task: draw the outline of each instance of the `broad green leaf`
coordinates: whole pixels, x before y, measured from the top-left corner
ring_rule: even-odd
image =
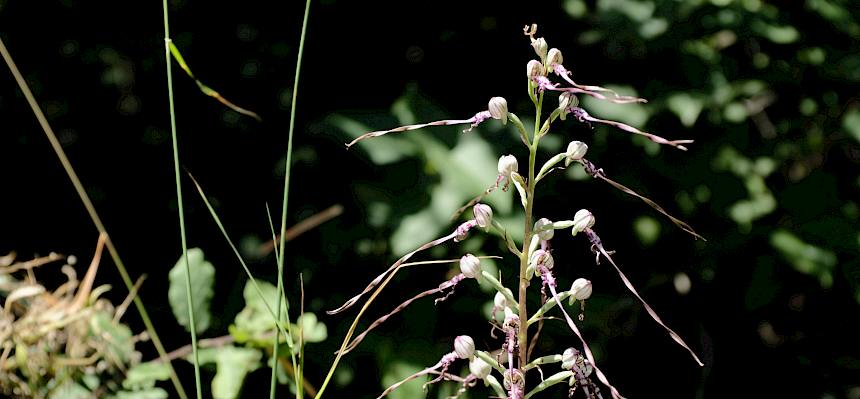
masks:
[[[260,367],[262,355],[261,351],[256,349],[227,346],[226,347],[218,348],[216,358],[216,374],[212,382],[212,394],[214,399],[231,399],[239,397],[246,375]]]
[[[319,321],[317,317],[314,313],[306,312],[298,318],[297,323],[292,325],[293,340],[297,343],[299,336],[299,326],[302,326],[303,331],[304,342],[309,343],[316,343],[324,341],[327,337],[327,328],[325,324]]]
[[[191,289],[196,329],[198,333],[205,331],[211,323],[210,303],[214,294],[215,268],[211,263],[205,260],[203,251],[198,248],[190,248],[188,252],[188,266],[191,272]],[[186,270],[185,257],[181,257],[169,273],[169,280],[168,299],[177,322],[190,332],[190,321],[188,309],[186,278]]]
[[[127,371],[125,379],[122,384],[123,388],[130,390],[135,390],[152,388],[157,381],[166,381],[170,376],[170,369],[167,363],[152,361],[151,362],[141,363],[132,367]]]

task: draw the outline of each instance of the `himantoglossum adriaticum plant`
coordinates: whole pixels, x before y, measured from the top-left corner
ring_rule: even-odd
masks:
[[[451,295],[456,286],[470,279],[486,279],[496,290],[494,312],[505,316],[490,321],[502,333],[498,340],[500,350],[476,350],[473,339],[463,334],[453,341],[453,351],[441,357],[439,362],[388,388],[379,397],[385,396],[406,381],[423,376],[433,376],[428,384],[446,380],[460,383],[460,393],[482,381],[500,397],[514,399],[530,398],[554,384],[569,383],[571,397],[578,388],[589,398],[602,396],[593,376],[608,388],[614,398],[622,397],[598,366],[586,340],[564,306],[563,300],[569,299],[568,306],[579,300],[582,308],[594,289],[590,280],[578,277],[569,290],[558,289],[556,271],[571,273],[570,267],[555,268],[551,243],[556,230],[568,230],[575,236],[586,237],[597,263],[603,258],[612,265],[624,284],[641,303],[650,316],[668,332],[669,336],[687,351],[701,367],[702,362],[682,338],[666,325],[640,295],[612,258],[613,251],[607,250],[596,231],[596,216],[586,209],[577,210],[569,220],[552,221],[535,216],[535,193],[539,182],[556,169],[579,163],[588,174],[642,200],[696,238],[702,238],[689,225],[670,215],[659,205],[607,177],[606,173],[585,157],[589,146],[581,141],[571,141],[565,152],[552,157],[536,169],[538,142],[550,132],[555,123],[569,119],[590,125],[594,123],[609,125],[627,132],[643,136],[654,142],[684,150],[692,140],[669,140],[619,122],[595,118],[579,106],[578,95],[584,95],[619,104],[642,102],[646,100],[622,95],[603,87],[576,83],[564,65],[561,51],[549,47],[543,38],[536,38],[536,25],[524,29],[538,58],[527,63],[528,94],[535,106],[536,122],[534,132],[528,133],[519,117],[508,110],[506,99],[499,97],[491,98],[487,108],[468,119],[436,121],[363,134],[347,145],[387,134],[443,125],[469,124],[465,132],[490,119],[514,124],[528,152],[528,163],[520,175],[520,164],[514,155],[501,155],[498,164],[498,177],[486,190],[456,212],[461,213],[472,207],[474,216],[456,227],[450,234],[425,244],[403,256],[370,283],[364,290],[330,313],[344,312],[366,295],[373,292],[356,318],[338,354],[338,358],[356,347],[368,332],[417,299],[431,295],[441,295],[435,302],[441,302]],[[359,318],[370,303],[400,269],[409,265],[441,262],[459,263],[460,273],[434,288],[412,297],[375,322],[363,333],[351,339]],[[481,258],[467,253],[457,260],[406,263],[415,253],[444,243],[464,241],[475,228],[479,230],[496,230],[505,241],[508,249],[519,261],[519,278],[515,287],[506,287],[497,277],[481,269]],[[532,357],[535,342],[530,340],[529,327],[540,329],[540,324],[557,307],[570,330],[579,338],[580,346],[540,357]],[[512,240],[500,223],[493,220],[493,210],[481,200],[496,190],[507,191],[511,184],[515,187],[525,213],[524,238],[521,248]],[[541,284],[542,306],[538,309],[527,309],[527,289],[533,282]],[[558,103],[546,119],[541,120],[546,98],[549,93],[557,93]],[[540,366],[560,362],[560,371],[548,375]]]

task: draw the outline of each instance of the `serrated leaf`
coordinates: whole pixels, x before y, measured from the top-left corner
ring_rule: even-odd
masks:
[[[197,333],[201,333],[209,327],[211,320],[210,302],[214,294],[215,268],[211,263],[205,260],[203,251],[198,248],[192,248],[188,250],[188,266],[191,272],[191,288],[193,307]],[[186,271],[185,258],[181,256],[179,260],[169,273],[169,280],[168,299],[177,322],[190,332],[190,323],[186,284]]]
[[[122,383],[123,388],[130,390],[136,390],[154,388],[156,381],[164,381],[170,378],[170,368],[166,363],[151,361],[152,362],[141,363],[132,367],[127,371],[125,380]]]

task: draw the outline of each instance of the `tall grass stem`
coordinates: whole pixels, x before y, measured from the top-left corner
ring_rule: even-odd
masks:
[[[168,5],[167,0],[163,0],[162,4],[163,8],[165,61],[171,132],[176,192],[182,252],[182,256],[185,261],[186,277],[186,297],[188,304],[188,310],[190,322],[190,329],[192,344],[193,361],[195,376],[196,398],[202,399],[202,389],[198,351],[196,325],[195,321],[191,279],[192,278],[189,260],[187,254],[187,244],[180,170],[175,109],[172,76],[172,63],[170,51],[171,40],[169,30]]]

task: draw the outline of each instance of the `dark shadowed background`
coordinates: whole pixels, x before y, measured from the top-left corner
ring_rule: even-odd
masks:
[[[346,150],[343,144],[360,131],[355,122],[374,130],[409,122],[467,118],[484,109],[490,96],[506,96],[512,111],[531,121],[533,110],[526,94],[526,63],[535,56],[521,30],[527,23],[539,23],[539,35],[564,52],[565,64],[579,83],[607,85],[651,100],[645,105],[584,104],[594,115],[625,121],[671,139],[695,138],[688,153],[656,146],[621,131],[572,123],[559,124],[541,152],[545,160],[575,138],[589,143],[589,157],[614,179],[643,193],[694,226],[708,241],[695,241],[641,202],[572,169],[548,178],[537,200],[536,215],[556,220],[571,218],[580,207],[593,211],[603,241],[658,313],[700,353],[707,366],[700,368],[655,324],[606,265],[595,266],[584,239],[559,233],[554,245],[559,282],[564,288],[579,276],[593,280],[595,291],[582,325],[603,370],[627,397],[767,397],[860,398],[860,346],[857,341],[860,292],[860,207],[860,7],[851,0],[808,0],[776,5],[756,0],[570,0],[558,2],[358,2],[327,0],[312,5],[298,101],[290,225],[338,203],[344,214],[287,244],[287,288],[295,308],[298,298],[298,272],[304,275],[307,308],[328,325],[328,341],[309,346],[308,380],[319,385],[355,311],[332,317],[323,312],[340,305],[404,252],[455,227],[449,215],[493,180],[496,157],[510,153],[526,158],[513,129],[491,120],[465,137],[458,128],[429,129]],[[141,293],[169,350],[189,343],[189,335],[176,323],[167,301],[167,272],[180,255],[166,97],[161,2],[0,1],[0,34],[30,84],[134,276],[148,274]],[[200,181],[231,234],[241,241],[255,274],[272,282],[276,272],[273,255],[254,259],[255,244],[270,238],[265,204],[279,214],[293,77],[304,2],[172,1],[172,37],[196,76],[230,100],[261,115],[262,122],[243,116],[204,96],[179,68],[173,68],[182,164]],[[54,251],[89,259],[98,235],[5,66],[0,74],[0,254],[16,250],[21,259]],[[470,334],[480,350],[500,347],[483,315],[492,295],[466,283],[450,299],[435,306],[427,298],[390,320],[343,361],[331,398],[374,398],[394,374],[435,363],[450,347],[455,335]],[[185,180],[190,246],[202,248],[216,267],[215,320],[204,336],[222,336],[243,304],[244,275],[202,202]],[[434,287],[446,278],[445,265],[410,269],[372,307],[368,317],[378,316],[415,293]],[[503,256],[504,247],[492,236],[477,234],[470,244],[448,246],[421,258],[455,258],[466,252]],[[578,343],[559,321],[549,321],[538,351],[555,354]],[[258,397],[267,389],[268,371],[261,369],[246,382],[245,397]],[[121,300],[126,294],[113,267],[102,267],[99,282],[115,285],[109,296]],[[494,194],[498,215],[516,221],[511,192]],[[509,256],[495,264],[511,282],[516,262]],[[434,151],[451,148],[460,161],[447,161]],[[190,383],[191,365],[178,361],[179,373]],[[127,318],[136,331],[143,329],[135,314]],[[145,359],[156,354],[144,344]]]

